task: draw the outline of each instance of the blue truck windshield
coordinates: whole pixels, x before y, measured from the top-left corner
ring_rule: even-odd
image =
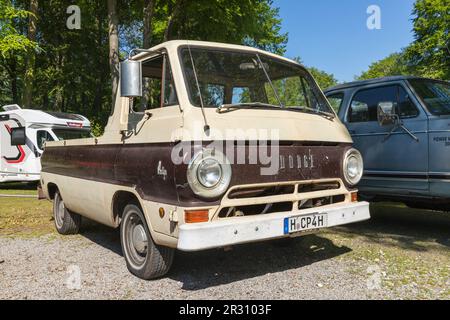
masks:
[[[420,97],[430,112],[435,115],[450,115],[450,85],[448,82],[417,79],[412,80],[408,80],[413,87],[416,92]]]

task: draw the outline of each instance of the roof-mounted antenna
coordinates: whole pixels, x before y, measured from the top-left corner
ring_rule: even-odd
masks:
[[[188,44],[188,49],[190,56],[192,66],[198,92],[200,101],[201,109],[204,120],[205,125],[204,127],[204,131],[208,136],[210,132],[210,127],[208,124],[204,108],[204,104],[198,79],[198,77],[195,66],[194,61],[189,43]]]

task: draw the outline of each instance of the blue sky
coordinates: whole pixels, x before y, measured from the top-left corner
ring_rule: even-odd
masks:
[[[352,81],[356,75],[367,69],[370,64],[404,48],[413,41],[411,14],[413,8],[414,0],[275,0],[274,5],[280,8],[280,15],[283,20],[283,32],[289,32],[289,39],[286,56],[291,58],[299,56],[305,65],[315,67],[333,74],[340,81]],[[367,25],[367,20],[369,16],[366,12],[369,5],[378,5],[381,10],[381,30],[368,30]]]

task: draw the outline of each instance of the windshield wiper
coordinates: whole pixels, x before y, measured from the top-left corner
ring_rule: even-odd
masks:
[[[306,112],[320,115],[330,120],[334,120],[335,116],[334,114],[319,110],[307,107],[302,106],[288,107],[280,107],[280,106],[268,103],[256,102],[252,103],[247,103],[225,104],[222,105],[217,108],[217,113],[222,113],[224,112],[247,108],[261,108],[272,109],[292,111],[302,112]]]
[[[308,107],[300,106],[296,107],[298,106],[294,107],[289,107],[285,108],[285,109],[293,111],[307,112],[320,115],[324,117],[329,120],[333,120],[335,119],[335,115],[331,113],[315,109]]]
[[[244,103],[228,104],[224,104],[218,107],[217,110],[218,114],[228,110],[230,111],[234,109],[234,110],[251,107],[252,108],[261,108],[278,109],[282,109],[280,106],[267,103],[256,102],[252,103]]]
[[[284,107],[283,103],[282,103],[280,98],[267,71],[259,55],[260,54],[256,54],[259,63],[268,81],[278,102],[280,107]]]

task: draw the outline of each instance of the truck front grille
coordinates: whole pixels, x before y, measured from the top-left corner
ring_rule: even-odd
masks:
[[[245,186],[238,186],[233,188],[226,194],[218,211],[217,218],[223,218],[248,216],[281,212],[295,211],[350,201],[350,194],[340,179],[333,180],[311,181]]]

